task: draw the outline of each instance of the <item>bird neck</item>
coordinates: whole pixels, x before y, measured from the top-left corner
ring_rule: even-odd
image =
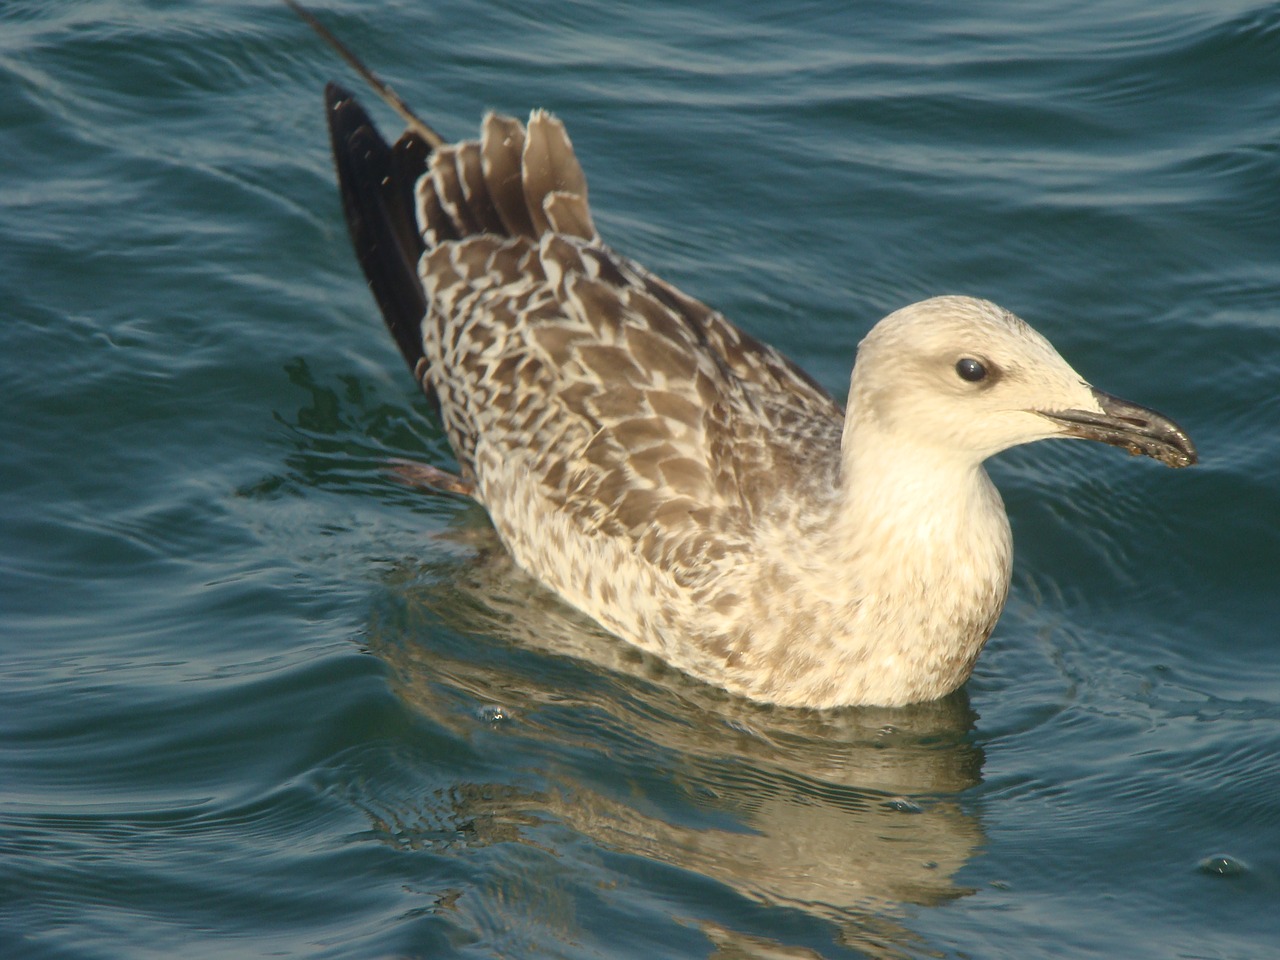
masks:
[[[842,454],[841,488],[827,546],[829,562],[849,579],[848,595],[855,598],[859,633],[875,646],[865,653],[885,675],[898,678],[898,688],[877,698],[899,702],[940,696],[964,681],[1002,609],[1009,585],[1012,551],[1010,528],[1002,500],[979,461],[959,459],[943,448],[910,444],[877,430],[873,424],[846,431]]]
[[[980,462],[970,457],[959,457],[943,447],[915,444],[890,435],[869,425],[859,429],[846,431],[842,446],[839,503],[834,533],[837,539],[856,551],[869,541],[892,542],[925,556],[967,549],[972,537],[992,537],[1007,541],[1008,524],[1002,500]]]

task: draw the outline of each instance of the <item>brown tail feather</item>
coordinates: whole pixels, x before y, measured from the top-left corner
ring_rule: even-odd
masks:
[[[536,237],[526,202],[522,180],[522,159],[525,143],[525,128],[514,118],[488,113],[483,122],[481,146],[483,168],[491,199],[508,233],[513,236]]]
[[[546,203],[557,194],[566,194],[580,199],[578,206],[585,221],[578,224],[583,239],[591,239],[595,233],[587,208],[587,188],[586,179],[561,121],[544,111],[536,109],[530,117],[523,151],[522,174],[526,205],[537,233],[541,234],[555,229],[546,212]]]

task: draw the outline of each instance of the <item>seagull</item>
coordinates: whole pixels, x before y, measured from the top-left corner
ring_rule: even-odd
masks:
[[[1030,325],[990,301],[943,295],[903,307],[877,322],[858,346],[845,410],[812,378],[778,351],[605,244],[594,225],[585,177],[561,120],[539,109],[526,122],[489,112],[476,139],[447,143],[333,37],[309,19],[408,122],[406,133],[389,145],[351,93],[330,82],[324,98],[342,204],[356,253],[386,324],[414,376],[436,408],[458,464],[458,473],[423,464],[402,467],[411,481],[478,501],[518,566],[622,639],[701,680],[753,700],[800,708],[908,704],[943,697],[967,681],[1005,603],[1011,578],[1012,533],[1001,497],[982,466],[987,457],[1022,443],[1061,436],[1101,441],[1179,468],[1197,462],[1195,445],[1173,420],[1092,387]]]

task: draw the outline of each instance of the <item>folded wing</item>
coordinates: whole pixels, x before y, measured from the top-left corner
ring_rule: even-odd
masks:
[[[347,220],[361,265],[394,339],[428,395],[434,395],[461,466],[487,506],[532,485],[544,501],[573,517],[580,532],[632,538],[656,564],[693,562],[713,533],[721,544],[745,541],[747,528],[771,507],[780,492],[835,479],[842,413],[830,396],[779,352],[748,336],[719,314],[606,247],[598,236],[588,203],[586,181],[560,120],[536,110],[527,125],[492,113],[485,118],[480,139],[431,148],[412,131],[389,148],[351,95],[331,84],[326,93],[332,140]]]

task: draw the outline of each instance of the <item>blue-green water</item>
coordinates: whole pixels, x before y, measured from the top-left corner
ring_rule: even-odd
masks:
[[[447,135],[472,132],[483,109],[552,108],[567,121],[591,180],[597,222],[613,244],[782,348],[840,394],[860,335],[883,313],[926,295],[959,291],[993,298],[1031,320],[1094,383],[1178,418],[1202,447],[1204,465],[1179,473],[1091,444],[1039,444],[993,462],[1019,548],[1010,605],[963,696],[919,708],[812,716],[746,706],[618,649],[504,567],[475,508],[406,491],[382,469],[389,456],[445,462],[448,449],[382,328],[349,249],[330,169],[319,90],[328,77],[357,82],[281,4],[7,0],[0,10],[0,348],[4,409],[0,487],[0,956],[7,957],[1038,957],[1265,958],[1280,952],[1280,5],[1241,3],[650,3],[326,3],[320,13]]]

